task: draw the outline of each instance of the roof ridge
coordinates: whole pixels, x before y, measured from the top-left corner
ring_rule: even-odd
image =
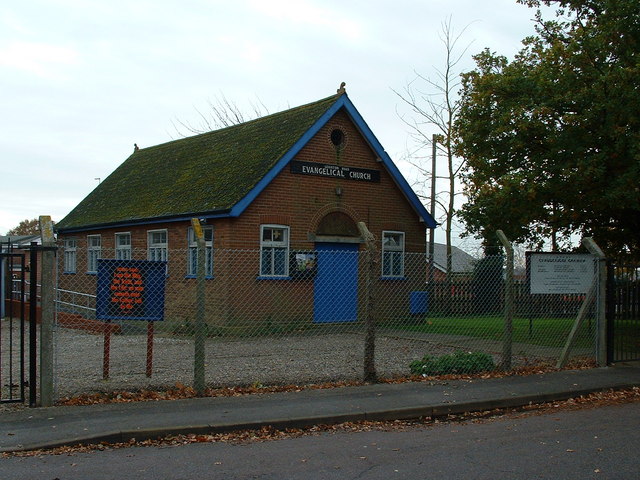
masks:
[[[332,100],[336,100],[341,96],[347,93],[341,94],[334,94],[319,100],[318,100],[294,107],[251,119],[243,122],[196,134],[145,147],[141,147],[133,152],[134,154],[145,150],[149,150],[190,139],[207,136],[217,133],[219,133],[251,124],[270,120],[277,116],[287,114],[317,105]]]
[[[210,215],[225,215],[253,188],[326,112],[346,94],[342,93],[238,124],[136,150],[110,174],[67,215],[57,225],[58,231],[83,230],[93,227],[172,218],[182,218],[196,212],[204,212]],[[202,170],[210,173],[202,176]]]

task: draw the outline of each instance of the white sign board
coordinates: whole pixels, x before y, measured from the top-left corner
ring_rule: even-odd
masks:
[[[589,254],[565,254],[531,253],[529,258],[530,264],[530,294],[586,294],[592,285],[596,277],[595,272],[596,261],[594,256]]]

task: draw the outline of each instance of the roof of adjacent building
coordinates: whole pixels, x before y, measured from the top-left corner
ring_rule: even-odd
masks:
[[[19,249],[28,248],[32,242],[36,242],[37,244],[41,244],[40,234],[32,234],[30,235],[7,235],[9,236],[0,235],[0,251],[5,252],[9,250],[9,248]]]
[[[455,246],[451,246],[452,273],[469,273],[473,271],[475,264],[477,260],[472,256]],[[447,263],[447,249],[446,244],[436,243],[434,245],[434,264],[436,268],[446,273]]]
[[[63,219],[55,225],[58,232],[65,233],[106,227],[181,220],[197,217],[213,218],[228,216],[238,216],[330,118],[341,109],[345,109],[377,154],[418,214],[429,227],[435,227],[435,223],[372,133],[344,92],[318,101],[222,129],[137,150],[103,181]]]

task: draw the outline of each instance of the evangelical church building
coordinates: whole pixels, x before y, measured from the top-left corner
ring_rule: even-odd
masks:
[[[405,256],[426,253],[426,229],[437,226],[341,86],[336,95],[230,127],[145,148],[138,148],[55,226],[64,254],[59,255],[60,289],[95,294],[97,265],[100,258],[158,260],[166,262],[165,319],[184,323],[193,317],[193,292],[196,287],[197,251],[191,218],[199,218],[204,230],[206,253],[207,322],[220,328],[240,322],[296,322],[300,324],[356,322],[362,320],[363,272],[362,254],[366,248],[357,223],[363,222],[375,238],[379,252],[375,282],[387,292],[396,290],[394,309],[410,314],[412,292],[425,289],[426,262],[419,268],[406,268]]]

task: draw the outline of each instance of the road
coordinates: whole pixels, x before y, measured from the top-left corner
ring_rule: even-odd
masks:
[[[442,423],[402,430],[328,433],[239,445],[226,443],[196,443],[179,446],[134,447],[69,455],[49,455],[38,457],[10,457],[0,459],[0,480],[41,480],[160,479],[164,480],[225,479],[445,479],[538,480],[637,479],[640,471],[640,402],[630,404],[578,410],[560,410],[549,413],[521,416],[510,415],[476,423]]]

